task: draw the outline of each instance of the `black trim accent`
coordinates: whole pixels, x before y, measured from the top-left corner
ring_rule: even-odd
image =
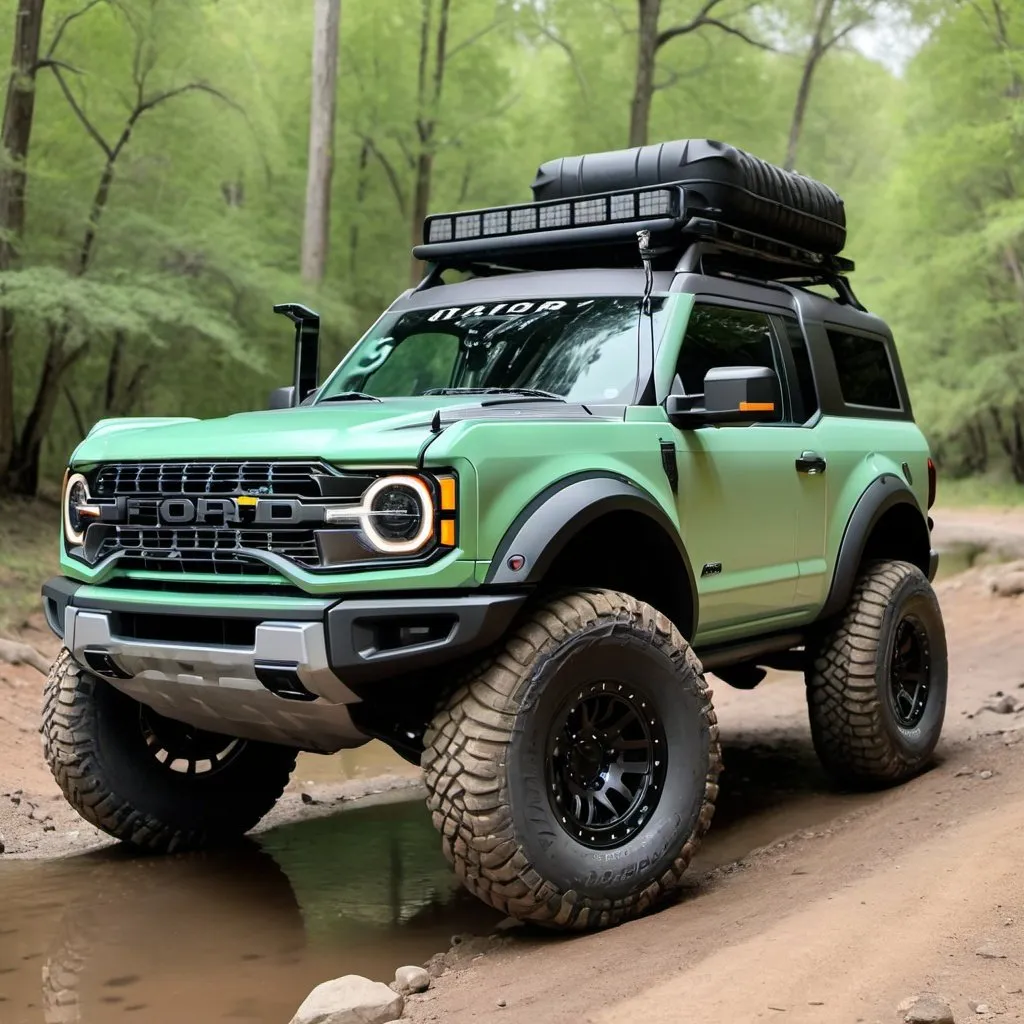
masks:
[[[492,558],[484,583],[498,585],[539,584],[556,557],[580,531],[603,515],[618,511],[635,511],[645,515],[662,528],[671,539],[684,564],[691,600],[692,620],[687,631],[685,623],[678,623],[685,635],[694,636],[699,615],[695,578],[690,560],[677,530],[652,496],[623,477],[601,472],[586,472],[567,477],[537,495],[516,518],[505,533]],[[508,566],[507,559],[512,553],[525,557],[524,565],[516,572]]]
[[[940,554],[936,549],[931,549],[929,553],[929,563],[927,575],[930,582],[934,581],[937,573],[940,561]]]
[[[819,618],[826,618],[837,613],[844,607],[853,588],[857,573],[860,567],[867,541],[876,525],[885,513],[900,503],[909,505],[920,514],[923,527],[926,519],[915,497],[901,478],[894,473],[885,473],[870,484],[857,501],[846,527],[840,546],[830,590]]]
[[[296,663],[276,662],[254,662],[254,670],[256,677],[263,686],[282,699],[308,702],[318,700],[318,695],[310,692],[299,680]]]
[[[326,623],[329,662],[332,668],[345,683],[357,686],[362,683],[383,682],[400,673],[429,668],[481,650],[500,639],[506,632],[528,596],[526,592],[510,593],[482,593],[459,596],[419,597],[406,595],[373,599],[348,599],[338,602],[327,612]],[[429,640],[393,647],[390,638],[405,627],[427,629]],[[433,624],[437,626],[435,634],[428,633]]]
[[[676,447],[674,441],[667,441],[661,440],[660,447],[662,466],[671,488],[673,494],[678,494],[678,471]]]
[[[175,601],[173,592],[167,592],[158,603],[133,599],[127,596],[131,591],[112,588],[101,597],[75,597],[76,593],[84,584],[59,576],[46,581],[42,589],[44,599],[56,602],[60,607],[60,620],[63,624],[63,612],[68,604],[81,609],[131,614],[158,613],[163,616],[176,616],[294,621],[320,621],[329,607],[337,601],[336,597],[318,600],[315,605],[269,610],[257,607],[216,607],[182,604]]]
[[[41,592],[43,600],[43,609],[46,620],[49,627],[59,639],[63,639],[65,612],[68,604],[74,604],[73,597],[83,584],[63,576],[57,576],[48,580],[42,585]]]
[[[760,657],[780,651],[787,651],[804,644],[804,634],[799,631],[786,631],[714,646],[696,648],[695,651],[705,670],[713,672],[718,668],[746,662],[756,662]]]

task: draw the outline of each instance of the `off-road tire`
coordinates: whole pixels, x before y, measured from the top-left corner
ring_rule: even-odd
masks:
[[[831,626],[808,645],[807,696],[813,743],[824,768],[841,784],[856,787],[877,787],[901,783],[928,766],[942,730],[947,687],[947,654],[944,627],[937,599],[927,577],[914,565],[900,561],[881,561],[868,564],[856,582],[846,608]],[[929,685],[919,720],[908,726],[902,723],[890,697],[894,646],[901,623],[909,617],[921,631],[922,644],[927,650],[927,668],[921,672]]]
[[[441,833],[444,852],[468,890],[504,914],[545,925],[577,929],[609,926],[644,912],[675,890],[711,820],[721,762],[717,721],[700,663],[675,626],[661,613],[623,593],[588,588],[552,597],[537,606],[494,657],[487,660],[441,707],[426,734],[423,761],[433,822]],[[666,774],[653,810],[637,827],[633,838],[613,849],[594,850],[582,845],[562,827],[547,789],[554,789],[549,772],[550,731],[571,702],[604,684],[591,680],[597,663],[596,678],[613,687],[625,678],[629,698],[650,701],[665,727]]]
[[[225,766],[211,776],[178,774],[157,760],[146,746],[137,702],[77,665],[66,648],[57,656],[45,685],[42,728],[44,757],[67,800],[85,820],[127,844],[155,853],[204,848],[236,839],[258,823],[280,797],[295,765],[296,752],[290,748],[247,741]]]

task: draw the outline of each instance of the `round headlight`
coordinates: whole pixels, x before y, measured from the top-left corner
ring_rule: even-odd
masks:
[[[80,513],[79,509],[90,502],[90,498],[87,481],[83,475],[75,473],[69,477],[65,488],[64,505],[64,523],[66,540],[73,546],[81,545],[84,541],[84,535],[87,521]]]
[[[360,517],[363,530],[370,542],[383,553],[410,553],[422,548],[432,535],[434,527],[434,506],[430,491],[422,480],[409,476],[384,477],[372,485],[364,496]]]

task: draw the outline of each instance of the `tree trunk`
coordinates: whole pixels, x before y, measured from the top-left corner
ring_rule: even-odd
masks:
[[[415,165],[415,180],[410,224],[412,245],[417,246],[422,240],[423,223],[429,211],[434,159],[434,138],[446,67],[448,26],[451,0],[441,0],[439,21],[436,38],[433,81],[429,97],[427,85],[429,58],[429,34],[433,0],[422,0],[421,40],[418,73],[418,103],[417,134],[418,148]],[[413,256],[410,267],[410,287],[415,287],[423,277],[424,265]]]
[[[312,83],[306,199],[301,258],[301,275],[309,284],[320,284],[324,275],[329,244],[331,184],[334,158],[334,129],[336,104],[341,0],[314,0],[314,35],[312,53]]]
[[[654,90],[654,79],[658,39],[658,28],[661,0],[638,0],[639,18],[637,63],[629,129],[629,147],[637,147],[645,145],[648,139],[650,113]]]
[[[25,215],[26,166],[34,114],[36,78],[44,0],[19,0],[15,21],[11,70],[6,96],[0,146],[0,270],[9,270],[18,260],[17,245],[23,235]],[[15,442],[13,386],[13,350],[15,326],[13,312],[0,310],[0,490],[12,486],[7,478]]]
[[[8,473],[8,485],[12,493],[27,496],[33,496],[38,488],[42,443],[51,423],[60,394],[60,387],[64,374],[85,353],[84,345],[67,355],[64,348],[65,335],[61,328],[51,330],[51,339],[47,349],[34,403],[27,416],[11,457]]]
[[[825,51],[825,35],[830,22],[835,0],[820,0],[816,10],[813,34],[810,46],[805,58],[793,112],[784,166],[788,171],[795,167],[798,149],[814,75],[821,58]]]
[[[370,143],[364,139],[360,152],[358,167],[356,195],[356,208],[361,209],[369,185],[368,165],[370,150]],[[349,233],[349,273],[355,275],[357,268],[357,256],[359,237],[359,226],[357,218],[353,218],[350,224]]]

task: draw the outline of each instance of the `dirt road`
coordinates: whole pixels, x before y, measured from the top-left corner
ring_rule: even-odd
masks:
[[[680,904],[605,933],[557,938],[515,929],[516,941],[459,965],[410,1006],[412,1021],[594,1024],[777,1021],[781,1024],[870,1024],[903,1020],[898,1004],[919,993],[936,992],[951,1006],[956,1020],[1024,1020],[1024,598],[994,597],[989,582],[1001,568],[988,565],[938,582],[949,638],[951,679],[949,704],[938,767],[906,786],[877,795],[835,794],[820,774],[810,745],[801,679],[778,674],[748,694],[714,684],[726,767],[715,821]],[[977,510],[937,515],[937,541],[998,550],[999,557],[1024,557],[1024,514]],[[741,816],[749,828],[760,815],[786,825],[758,852],[715,838]],[[1022,710],[1000,713],[992,709],[1008,694]]]
[[[936,534],[941,545],[966,544],[976,568],[937,584],[949,636],[952,685],[938,767],[901,789],[873,795],[836,793],[822,777],[810,745],[801,679],[777,674],[748,694],[713,680],[727,763],[715,822],[679,904],[606,933],[566,938],[513,929],[507,941],[449,957],[456,967],[407,1009],[412,1021],[505,1021],[516,1024],[700,1021],[895,1022],[899,1002],[917,993],[935,991],[952,1005],[956,1020],[1024,1018],[1024,597],[997,597],[989,586],[1000,566],[980,564],[993,549],[1001,558],[1024,557],[1024,511],[939,513]],[[0,827],[10,857],[54,857],[105,843],[66,808],[40,759],[37,729],[41,677],[29,668],[0,667]],[[268,826],[329,812],[365,791],[415,786],[415,770],[379,751],[370,758],[307,759]],[[26,630],[23,637],[50,654],[55,645],[44,633]],[[301,790],[320,802],[302,801]]]

